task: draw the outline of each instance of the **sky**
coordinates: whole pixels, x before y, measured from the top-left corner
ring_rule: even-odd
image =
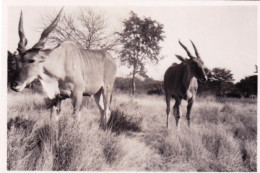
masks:
[[[165,57],[156,64],[146,64],[148,76],[158,80],[163,80],[163,76],[166,70],[173,62],[180,63],[174,54],[188,56],[178,42],[179,39],[189,48],[190,52],[194,54],[190,39],[194,42],[203,61],[205,66],[211,69],[215,67],[230,69],[234,76],[236,82],[249,75],[252,75],[255,70],[255,64],[257,64],[257,6],[229,6],[222,5],[204,6],[205,5],[195,6],[127,6],[91,7],[105,15],[110,29],[118,29],[122,28],[122,21],[128,18],[131,10],[135,12],[140,17],[150,17],[155,20],[164,25],[164,32],[165,40],[160,44],[162,48],[160,55]],[[60,7],[13,6],[8,8],[8,50],[15,51],[19,40],[18,33],[18,25],[21,9],[23,12],[25,34],[28,40],[28,49],[37,42],[41,34],[40,29],[42,16],[51,13],[57,13]],[[125,76],[130,72],[128,68],[122,67],[118,62],[119,68],[117,76]],[[64,11],[74,11],[76,7],[65,6]]]

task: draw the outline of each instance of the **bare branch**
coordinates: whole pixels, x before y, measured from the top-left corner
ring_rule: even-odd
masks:
[[[51,43],[63,41],[67,39],[71,39],[75,41],[79,46],[85,49],[100,49],[113,50],[119,44],[119,40],[117,34],[113,30],[106,28],[106,21],[104,15],[103,15],[92,9],[88,8],[82,8],[78,8],[74,11],[70,13],[65,13],[57,26],[50,34],[48,43]],[[51,23],[47,21],[52,21],[54,17],[52,16],[44,16],[44,24],[46,27],[46,23]]]

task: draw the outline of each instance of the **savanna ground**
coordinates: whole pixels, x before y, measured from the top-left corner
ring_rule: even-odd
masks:
[[[42,95],[28,91],[17,93],[10,91],[8,95],[8,117],[7,162],[8,170],[74,170],[107,171],[117,170],[124,171],[257,171],[257,161],[256,157],[257,149],[257,107],[256,100],[244,99],[234,99],[218,100],[212,96],[198,96],[194,105],[191,117],[191,127],[187,128],[186,119],[182,117],[176,130],[174,116],[170,116],[171,129],[165,129],[166,121],[164,96],[137,95],[133,101],[128,94],[115,91],[112,102],[112,117],[109,124],[110,129],[104,132],[99,126],[99,111],[93,98],[85,98],[80,123],[75,123],[71,115],[72,111],[71,101],[68,99],[62,103],[62,116],[56,126],[49,119],[50,110],[46,110],[45,104]],[[58,142],[53,142],[52,133],[58,130]],[[186,113],[186,102],[182,102],[183,115]]]

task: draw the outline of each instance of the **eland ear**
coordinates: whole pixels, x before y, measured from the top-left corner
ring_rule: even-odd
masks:
[[[183,57],[179,55],[175,55],[179,60],[183,62],[186,61],[186,58],[183,58]]]
[[[48,57],[50,53],[52,50],[53,49],[46,49],[44,50],[39,50],[38,55],[39,53],[39,60],[40,62],[44,62]]]
[[[59,43],[56,47],[49,49],[40,49],[39,48],[38,53],[40,56],[40,62],[46,61],[44,60],[47,59],[50,54],[54,49],[58,48],[61,44]]]

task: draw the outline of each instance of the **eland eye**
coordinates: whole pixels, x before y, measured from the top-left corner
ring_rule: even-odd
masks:
[[[28,60],[28,63],[34,63],[36,61],[34,60],[30,59],[32,60]]]

